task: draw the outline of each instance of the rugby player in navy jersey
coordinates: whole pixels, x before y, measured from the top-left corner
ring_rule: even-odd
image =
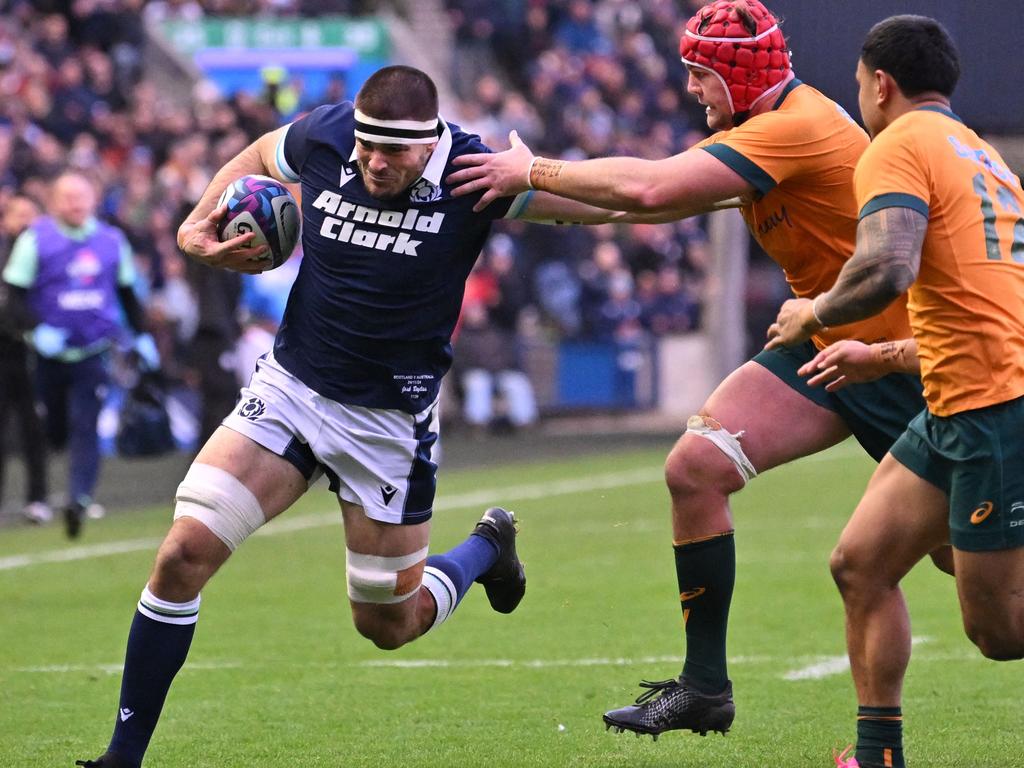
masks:
[[[498,507],[487,510],[466,541],[444,554],[427,556],[436,469],[430,455],[438,436],[437,390],[451,362],[450,337],[459,312],[466,279],[496,217],[587,223],[673,220],[675,212],[660,217],[615,213],[538,191],[498,200],[480,213],[472,211],[480,196],[453,197],[443,182],[456,156],[488,151],[480,141],[439,117],[436,87],[426,74],[398,65],[371,75],[352,103],[321,106],[297,121],[263,136],[221,168],[177,235],[181,249],[204,264],[245,272],[261,271],[266,249],[250,247],[251,234],[220,242],[216,230],[225,210],[215,208],[221,190],[244,174],[264,174],[301,185],[304,257],[273,350],[260,361],[235,410],[203,447],[177,490],[173,525],[161,546],[131,626],[113,737],[104,756],[77,765],[135,768],[141,764],[171,682],[185,660],[197,619],[201,588],[247,536],[292,505],[324,473],[340,503],[344,519],[348,595],[356,629],[382,649],[397,648],[445,622],[475,580],[483,585],[492,608],[501,613],[513,612],[525,593],[525,574],[516,552],[514,515]]]

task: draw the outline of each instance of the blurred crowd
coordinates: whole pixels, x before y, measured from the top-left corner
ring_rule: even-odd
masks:
[[[452,80],[460,96],[459,111],[463,126],[481,135],[491,148],[505,148],[512,129],[538,154],[569,159],[617,155],[661,159],[680,152],[708,135],[701,106],[685,95],[686,73],[679,61],[678,40],[690,11],[686,3],[659,0],[447,0],[458,44]],[[697,328],[709,251],[701,221],[693,219],[672,224],[550,229],[503,223],[520,272],[530,277],[524,298],[538,311],[542,326],[560,337],[629,341],[639,336],[686,332]]]
[[[511,129],[537,154],[568,159],[621,155],[660,159],[682,151],[708,135],[702,108],[685,94],[686,72],[679,62],[678,41],[686,20],[703,2],[681,3],[662,0],[446,0],[457,42],[451,79],[459,97],[458,120],[497,151],[506,147]],[[588,340],[614,345],[625,362],[659,336],[697,330],[710,251],[702,220],[692,219],[664,225],[605,225],[594,227],[541,228],[501,221],[471,279],[464,307],[464,335],[456,339],[457,383],[463,383],[464,420],[476,428],[483,417],[473,408],[476,389],[501,395],[509,424],[522,427],[530,411],[530,394],[519,389],[523,355],[494,355],[478,339],[503,333],[519,351],[539,340]],[[516,275],[514,291],[506,288],[508,271]],[[488,373],[488,384],[480,384],[480,373]]]
[[[89,175],[102,191],[98,217],[122,228],[132,246],[140,279],[136,289],[144,303],[169,377],[189,379],[188,347],[201,329],[202,294],[187,282],[188,265],[174,243],[177,224],[204,190],[213,172],[260,134],[281,124],[279,115],[257,94],[239,93],[226,100],[212,89],[200,87],[189,105],[172,101],[142,75],[142,2],[135,0],[79,1],[71,3],[8,3],[0,23],[0,206],[16,194],[25,195],[47,209],[47,184],[63,168],[79,169]]]
[[[244,369],[256,350],[272,337],[287,288],[282,273],[263,285],[189,264],[175,246],[175,229],[219,167],[256,137],[289,119],[266,92],[223,94],[209,82],[198,82],[186,103],[158,87],[144,71],[145,21],[207,15],[362,13],[380,6],[372,0],[70,0],[0,1],[0,210],[21,196],[47,210],[49,184],[62,169],[81,169],[100,189],[98,217],[122,229],[131,245],[139,278],[135,287],[159,351],[166,380],[204,396],[197,432],[200,439],[233,404],[238,378],[218,372]],[[685,96],[685,76],[674,48],[687,10],[664,0],[448,0],[448,8],[458,42],[452,79],[459,99],[451,119],[480,134],[492,148],[503,148],[513,127],[536,152],[570,158],[617,154],[666,157],[704,137],[703,114]],[[532,423],[538,410],[522,374],[521,344],[525,340],[594,339],[630,345],[654,335],[685,332],[696,328],[709,247],[699,220],[666,225],[541,228],[506,222],[488,244],[466,294],[472,306],[463,325],[465,375],[457,378],[466,420],[490,421],[497,406],[514,425]],[[494,345],[479,340],[496,332],[510,352],[502,360],[475,362],[471,347],[487,350]],[[343,77],[337,77],[324,100],[351,98]],[[483,370],[494,380],[487,388],[473,372]],[[4,232],[7,245],[17,232]]]

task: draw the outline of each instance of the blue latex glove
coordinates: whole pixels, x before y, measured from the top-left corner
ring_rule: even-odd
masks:
[[[31,343],[42,357],[52,358],[66,350],[69,332],[65,329],[53,326],[45,323],[41,323],[35,327],[31,333]]]
[[[135,339],[132,348],[146,367],[150,370],[157,370],[160,366],[160,355],[154,340],[150,334],[146,333],[141,333]]]

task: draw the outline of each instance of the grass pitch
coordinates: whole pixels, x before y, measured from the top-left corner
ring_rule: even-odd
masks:
[[[432,547],[437,552],[463,539],[487,504],[510,505],[521,518],[520,551],[527,564],[529,587],[523,605],[510,617],[493,614],[477,586],[443,628],[396,652],[379,652],[353,630],[346,602],[340,517],[327,490],[319,487],[235,555],[205,591],[195,643],[173,688],[147,758],[146,768],[261,766],[309,767],[570,766],[593,768],[832,766],[831,751],[853,741],[856,704],[844,657],[841,603],[827,571],[828,555],[873,466],[852,443],[765,475],[736,497],[738,575],[730,629],[730,672],[736,690],[737,720],[728,736],[667,733],[656,742],[604,731],[602,711],[632,701],[638,680],[678,675],[683,643],[661,466],[665,450],[639,450],[476,470],[441,471]],[[89,524],[81,543],[69,546],[56,528],[0,530],[0,766],[67,766],[103,752],[115,715],[126,631],[169,513],[167,507],[142,509]],[[906,580],[916,645],[904,701],[907,758],[911,768],[1024,768],[1024,740],[1018,728],[1024,665],[986,662],[962,634],[953,580],[923,563]]]

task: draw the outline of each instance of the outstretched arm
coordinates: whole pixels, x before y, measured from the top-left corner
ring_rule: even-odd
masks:
[[[514,195],[530,189],[542,190],[608,210],[636,213],[670,215],[677,219],[709,211],[722,201],[752,194],[755,189],[737,173],[704,150],[694,148],[665,159],[655,161],[624,157],[574,161],[553,160],[535,156],[514,131],[510,135],[511,148],[501,153],[465,155],[455,159],[454,164],[468,166],[446,177],[456,196],[486,190],[474,210],[481,210],[498,197]]]
[[[911,208],[895,207],[881,209],[863,218],[858,225],[856,251],[843,267],[833,288],[813,300],[795,298],[784,303],[776,321],[769,329],[766,349],[797,344],[806,340],[823,327],[847,324],[876,315],[904,293],[916,279],[920,264],[921,251],[928,223],[927,217]]]
[[[516,217],[523,220],[549,224],[645,223],[652,224],[668,223],[692,216],[696,213],[687,209],[667,210],[655,213],[634,213],[623,211],[613,211],[544,192],[535,192]],[[714,204],[713,210],[739,207],[742,203],[737,197]]]
[[[247,246],[255,234],[248,233],[221,243],[218,237],[218,227],[226,212],[226,206],[216,208],[216,203],[225,188],[238,177],[251,174],[269,175],[281,180],[274,158],[277,146],[287,130],[287,125],[262,136],[229,161],[216,173],[194,209],[178,229],[177,242],[180,249],[189,256],[207,265],[255,274],[264,270],[265,263],[261,260],[269,255],[269,249],[265,246],[254,248]]]

